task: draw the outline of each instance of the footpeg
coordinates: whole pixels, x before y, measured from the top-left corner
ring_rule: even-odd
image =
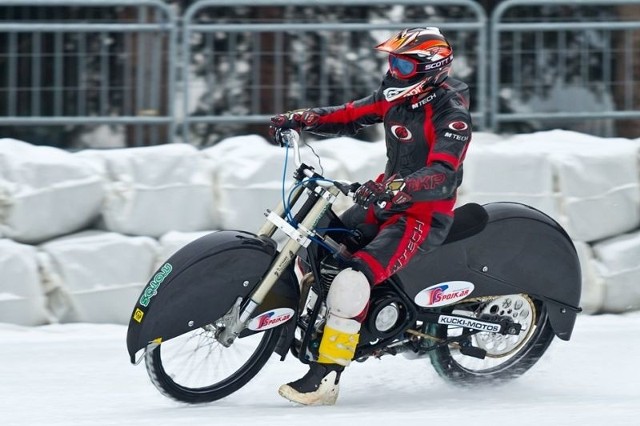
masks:
[[[484,359],[486,356],[487,351],[483,349],[472,346],[461,346],[459,350],[461,354],[472,357],[480,359]]]

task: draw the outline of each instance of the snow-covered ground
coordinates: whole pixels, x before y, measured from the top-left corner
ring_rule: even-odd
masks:
[[[640,311],[623,315],[579,316],[571,342],[555,340],[546,355],[534,368],[518,380],[499,387],[461,389],[445,384],[436,374],[427,360],[410,361],[400,355],[353,364],[343,376],[341,394],[337,405],[332,407],[300,407],[277,396],[277,386],[302,374],[306,369],[289,356],[285,362],[279,362],[275,355],[260,374],[244,388],[227,398],[210,404],[194,406],[179,404],[160,395],[148,380],[144,366],[133,367],[129,362],[125,343],[126,327],[119,325],[72,324],[27,327],[0,324],[0,426],[146,425],[163,426],[186,425],[297,425],[390,425],[409,424],[432,425],[606,425],[610,426],[638,424],[640,417],[640,374],[638,356],[640,352]]]

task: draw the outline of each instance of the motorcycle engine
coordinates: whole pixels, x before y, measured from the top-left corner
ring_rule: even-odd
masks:
[[[401,298],[390,288],[382,286],[375,286],[372,291],[367,315],[361,330],[361,341],[366,342],[371,342],[395,336],[403,332],[406,327],[407,310]],[[333,256],[328,256],[320,262],[321,283],[326,295],[328,292],[332,282],[341,269],[336,260]]]
[[[366,341],[371,341],[393,337],[405,330],[406,309],[401,299],[391,291],[381,289],[379,292],[377,288],[374,288],[367,316],[362,329]]]

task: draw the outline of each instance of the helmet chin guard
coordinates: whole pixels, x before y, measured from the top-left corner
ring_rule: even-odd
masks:
[[[417,83],[402,87],[402,85],[391,86],[384,89],[383,94],[386,100],[390,102],[401,98],[414,96],[424,92],[426,89],[424,80]],[[388,79],[385,76],[385,81],[390,80],[398,80],[391,78],[393,79]],[[394,82],[389,82],[392,84]]]

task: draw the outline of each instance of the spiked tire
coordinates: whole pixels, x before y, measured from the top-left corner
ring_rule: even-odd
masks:
[[[451,383],[462,385],[474,385],[499,382],[516,378],[528,371],[540,358],[548,348],[554,336],[543,301],[535,301],[526,294],[499,297],[490,302],[453,310],[453,312],[465,314],[473,317],[480,313],[489,312],[511,316],[523,327],[519,336],[506,336],[495,333],[483,332],[473,336],[471,342],[473,346],[486,351],[486,356],[483,360],[461,354],[458,344],[449,344],[430,351],[431,362],[438,374]],[[462,331],[459,327],[433,324],[428,327],[427,333],[441,339],[447,339]]]
[[[146,369],[153,384],[162,394],[177,401],[194,404],[216,401],[229,395],[244,386],[261,370],[275,349],[280,333],[280,328],[274,328],[258,334],[238,339],[229,349],[223,346],[205,332],[201,330],[195,345],[188,343],[195,337],[183,335],[159,345],[145,354]],[[223,368],[233,365],[225,373]],[[239,351],[236,346],[245,346]],[[251,340],[251,344],[247,344],[246,339]],[[201,350],[205,352],[196,357]]]

